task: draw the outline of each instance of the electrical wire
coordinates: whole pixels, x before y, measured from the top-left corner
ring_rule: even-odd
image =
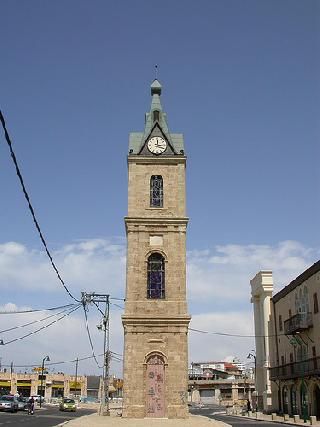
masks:
[[[102,369],[103,367],[104,366],[100,366],[97,360],[94,350],[92,341],[90,332],[88,323],[88,319],[85,304],[84,300],[82,304],[82,305],[85,317],[85,324],[89,341],[92,352],[92,356],[94,359],[98,367],[98,368]]]
[[[91,355],[90,356],[86,356],[81,358],[77,358],[70,360],[66,361],[52,362],[48,362],[47,361],[46,366],[60,365],[59,364],[73,363],[91,359],[95,356]],[[30,364],[26,365],[27,364],[21,365],[13,365],[17,368],[23,368],[21,367],[28,368],[37,367],[38,365],[38,363],[32,363],[34,364]],[[117,357],[112,355],[117,355],[122,356],[122,354],[120,354],[110,351],[112,360],[113,359]],[[11,365],[2,364],[3,367],[10,367]],[[101,357],[103,356],[103,352],[102,354],[97,355],[97,357]],[[116,358],[121,361],[124,359],[120,358]]]
[[[258,335],[249,335],[235,334],[220,332],[207,331],[191,328],[189,328],[187,329],[193,332],[196,332],[204,334],[209,334],[214,335],[231,337],[246,338],[267,338],[283,336],[287,336],[286,334],[282,334]]]
[[[124,310],[124,307],[121,306],[115,303],[111,303],[110,301],[110,304],[122,310]]]
[[[48,311],[52,311],[57,310],[62,308],[74,306],[74,304],[69,304],[65,305],[56,307],[41,309],[32,309],[26,310],[8,311],[0,311],[0,315],[5,314],[21,314],[37,312]]]
[[[17,341],[20,341],[45,329],[51,326],[61,320],[65,317],[70,315],[72,313],[77,310],[81,307],[81,304],[78,304],[78,305],[67,313],[62,316],[46,325],[45,325],[38,329],[18,338],[13,339],[9,341],[3,343],[2,345],[7,345]]]
[[[57,316],[69,310],[66,307],[65,309],[57,313],[52,314],[41,319],[39,319],[26,323],[22,325],[15,326],[4,330],[0,330],[0,334],[3,333],[11,331],[17,329],[29,326],[33,324],[45,321],[52,317]],[[74,307],[75,305],[76,304],[71,305]]]
[[[100,308],[98,304],[93,300],[91,302],[95,305],[98,310],[102,315],[104,318],[104,313],[103,312]]]
[[[49,250],[38,221],[35,215],[34,209],[31,203],[30,197],[26,189],[22,175],[19,167],[17,161],[15,154],[12,147],[12,143],[10,139],[9,134],[6,128],[5,120],[0,109],[0,120],[5,134],[5,138],[10,150],[11,157],[15,166],[17,176],[18,176],[26,201],[27,199],[28,206],[30,211],[35,225],[39,235],[42,243],[45,249],[46,253],[50,260],[52,266],[60,282],[70,297],[77,302],[81,301],[75,298],[69,290],[61,276],[59,271],[54,262],[51,254]]]

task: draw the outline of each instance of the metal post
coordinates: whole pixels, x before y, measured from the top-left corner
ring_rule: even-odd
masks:
[[[100,415],[104,415],[109,416],[110,414],[109,401],[109,361],[110,355],[109,332],[109,324],[110,312],[109,295],[106,295],[106,304],[104,316],[103,320],[104,340],[104,361],[103,366],[102,389],[101,404],[100,411]]]
[[[44,365],[45,361],[50,361],[50,360],[49,356],[45,356],[47,357],[44,357],[42,361],[41,371],[41,375],[40,392],[40,409],[42,405],[42,400],[43,384],[43,379]]]
[[[44,364],[45,358],[42,360],[41,375],[40,392],[40,409],[42,405],[42,396],[43,384],[43,380]]]
[[[109,400],[109,377],[110,357],[110,336],[109,332],[110,318],[110,310],[109,299],[109,295],[107,295],[107,299],[106,303],[107,309],[107,315],[105,331],[107,334],[107,344],[106,365],[106,385],[107,405],[107,415],[110,415]]]
[[[75,376],[75,398],[77,395],[77,381],[78,365],[78,356],[76,360]]]

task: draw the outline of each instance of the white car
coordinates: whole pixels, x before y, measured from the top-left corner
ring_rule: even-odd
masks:
[[[30,395],[30,399],[32,397],[33,398],[35,402],[40,402],[41,399],[41,402],[44,402],[44,397],[40,395],[33,395],[31,396]]]
[[[8,411],[13,412],[17,412],[18,410],[18,402],[16,397],[12,395],[3,395],[5,396],[0,396],[0,410]]]

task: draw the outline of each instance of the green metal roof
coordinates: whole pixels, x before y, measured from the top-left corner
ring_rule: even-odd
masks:
[[[167,115],[163,111],[160,98],[162,87],[159,81],[156,78],[151,85],[151,94],[152,98],[150,111],[145,114],[145,127],[144,132],[134,132],[130,133],[129,138],[129,154],[138,154],[146,140],[150,134],[156,123],[160,128],[173,148],[176,154],[183,154],[184,150],[183,134],[171,134],[168,127],[167,120]],[[154,120],[154,110],[159,112],[157,120]]]

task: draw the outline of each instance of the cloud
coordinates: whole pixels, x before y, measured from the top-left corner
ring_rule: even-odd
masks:
[[[314,262],[319,254],[316,250],[308,248],[297,242],[291,241],[284,241],[274,246],[262,245],[233,245],[217,246],[211,251],[188,251],[188,285],[189,297],[194,306],[203,303],[207,303],[209,298],[214,306],[216,299],[225,301],[227,305],[223,304],[224,309],[234,310],[234,305],[248,301],[250,297],[250,281],[259,270],[273,270],[275,289],[277,291],[287,284]]]
[[[108,240],[94,239],[73,244],[67,245],[56,251],[52,252],[53,258],[65,282],[72,293],[79,295],[81,290],[92,291],[93,288],[97,292],[119,293],[119,282],[124,290],[125,276],[125,245],[121,242],[116,244]],[[17,291],[37,291],[53,293],[62,291],[62,287],[57,278],[56,274],[53,270],[47,257],[42,251],[30,250],[19,243],[11,242],[0,245],[0,285],[2,290],[13,288]]]
[[[273,269],[276,291],[286,285],[316,260],[320,252],[294,241],[286,241],[273,245],[237,245],[233,244],[189,251],[187,255],[187,278],[189,309],[192,316],[191,328],[207,331],[246,335],[253,335],[253,322],[252,307],[250,303],[250,280],[261,269]],[[125,259],[126,246],[124,240],[114,239],[90,239],[71,243],[60,248],[52,253],[56,263],[70,289],[79,298],[81,291],[107,293],[116,297],[124,297],[125,287]],[[63,289],[43,252],[37,251],[15,242],[0,244],[0,286],[2,294],[2,306],[0,310],[13,311],[18,308],[29,306],[43,308],[58,305],[55,298],[63,298],[62,304],[72,302]],[[81,309],[40,332],[1,348],[2,364],[13,362],[18,365],[35,363],[48,353],[52,361],[65,361],[92,355],[87,335],[83,313]],[[254,338],[241,338],[199,333],[190,331],[189,338],[189,360],[224,360],[226,356],[234,355],[244,359],[254,345]],[[123,343],[123,330],[121,320],[122,310],[111,304],[111,350],[122,355]],[[99,355],[103,350],[103,338],[96,326],[102,319],[95,306],[90,306],[88,316],[95,352]],[[46,316],[47,312],[18,315],[1,315],[1,330],[36,320]],[[5,340],[20,337],[38,328],[37,324],[0,334],[0,339]],[[92,359],[80,363],[78,372],[93,373],[100,373]],[[56,370],[73,373],[74,368],[73,363],[56,365]],[[117,374],[121,372],[122,364],[113,360],[112,365],[112,372]],[[123,302],[111,301],[121,306]]]

